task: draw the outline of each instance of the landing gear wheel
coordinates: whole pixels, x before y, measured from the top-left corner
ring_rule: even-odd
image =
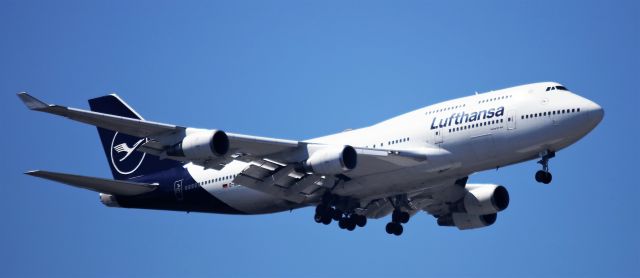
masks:
[[[322,216],[322,224],[327,225],[329,225],[332,221],[332,219],[330,217]]]
[[[331,210],[331,208],[326,206],[322,204],[321,204],[317,206],[315,210],[316,212],[314,216],[314,221],[317,223],[321,223],[325,225],[327,225],[331,223],[332,219],[330,214]]]
[[[385,229],[388,234],[392,234],[398,236],[402,234],[403,232],[403,226],[399,223],[393,222],[391,222],[386,225]]]
[[[394,234],[395,223],[391,222],[390,222],[386,225],[385,229],[388,234]]]
[[[348,226],[348,220],[347,218],[343,218],[338,221],[338,226],[342,229],[346,229]]]
[[[356,225],[360,227],[364,227],[366,225],[367,221],[367,220],[366,216],[362,215],[353,215],[356,217],[355,220]]]
[[[395,223],[395,228],[393,234],[397,236],[400,236],[403,232],[403,226],[401,224],[397,223]]]
[[[544,173],[547,173],[541,170],[540,170],[536,172],[535,176],[535,180],[540,183],[542,183],[543,180],[546,174]]]
[[[542,179],[542,183],[547,184],[551,183],[552,179],[552,174],[549,172],[545,172],[545,176],[543,180]]]
[[[348,231],[352,231],[356,228],[356,224],[354,220],[355,219],[350,218],[347,222],[347,224],[346,228]]]
[[[337,209],[331,209],[331,217],[336,221],[340,221],[340,219],[342,219],[343,212]]]
[[[400,215],[400,219],[399,217],[400,223],[407,224],[410,218],[410,214],[407,212],[402,212]]]
[[[546,172],[542,170],[540,170],[536,172],[535,177],[536,181],[541,183],[548,184],[552,181],[552,175],[550,172]]]

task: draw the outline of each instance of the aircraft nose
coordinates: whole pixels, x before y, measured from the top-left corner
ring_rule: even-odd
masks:
[[[588,102],[590,102],[587,108],[588,114],[590,119],[594,125],[594,126],[600,123],[602,120],[604,116],[604,111],[602,107],[594,102],[590,101]]]

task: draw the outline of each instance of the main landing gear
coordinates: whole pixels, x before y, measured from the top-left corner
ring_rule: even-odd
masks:
[[[320,204],[316,206],[314,218],[315,222],[327,225],[336,220],[340,228],[345,230],[352,231],[357,227],[364,227],[367,223],[367,217],[356,212],[360,206],[359,201],[352,199],[335,195],[329,193],[324,195]],[[391,221],[386,225],[385,229],[388,234],[392,234],[398,236],[402,234],[404,230],[402,224],[408,223],[410,216],[409,211],[415,209],[406,195],[397,195],[399,196],[389,197],[388,201],[393,205],[394,209]]]
[[[387,224],[385,228],[385,229],[388,234],[393,234],[397,236],[401,235],[403,232],[403,226],[400,224],[405,224],[409,221],[410,217],[409,213],[398,209],[397,209],[393,211],[392,216],[392,221]]]
[[[327,225],[334,221],[338,221],[338,224],[341,229],[345,229],[349,231],[353,231],[357,227],[364,227],[367,222],[366,216],[353,213],[346,213],[339,209],[323,204],[321,204],[316,207],[316,212],[314,216],[314,220],[318,223],[323,223],[321,224]]]
[[[541,160],[537,162],[542,165],[543,169],[536,172],[535,176],[535,180],[538,182],[545,184],[549,184],[552,180],[552,175],[549,171],[549,167],[548,165],[549,159],[555,157],[555,152],[547,150],[547,151],[540,153]]]

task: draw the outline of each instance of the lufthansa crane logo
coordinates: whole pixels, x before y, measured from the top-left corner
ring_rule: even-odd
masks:
[[[124,134],[120,134],[116,132],[112,140],[110,148],[110,157],[111,163],[117,172],[123,175],[127,175],[136,171],[141,165],[147,153],[135,151],[142,145],[147,142],[147,138],[139,138]]]

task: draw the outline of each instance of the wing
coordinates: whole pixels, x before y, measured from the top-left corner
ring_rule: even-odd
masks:
[[[138,137],[155,137],[164,135],[177,133],[185,129],[184,127],[128,118],[113,115],[67,107],[45,103],[24,92],[17,95],[25,104],[31,110],[43,112],[66,117],[70,119],[111,130],[117,131]]]
[[[272,155],[278,158],[276,154],[296,150],[300,143],[296,141],[228,133],[224,133],[224,139],[229,141],[228,157],[199,157],[195,158],[167,155],[167,150],[171,147],[182,142],[187,136],[213,133],[217,131],[194,128],[190,128],[174,125],[124,117],[45,103],[26,93],[22,92],[17,95],[29,109],[36,111],[62,116],[76,121],[142,138],[149,138],[148,142],[142,145],[138,150],[165,158],[188,162],[207,167],[216,168],[242,156],[248,157],[244,160],[249,160],[253,157],[260,157]]]
[[[339,182],[369,175],[394,171],[404,167],[410,167],[422,164],[428,165],[427,170],[436,173],[448,170],[460,165],[449,161],[450,155],[448,151],[434,146],[425,148],[405,150],[354,148],[357,153],[358,166],[345,174],[331,175],[318,174],[302,167],[313,152],[330,146],[316,143],[229,133],[216,130],[199,129],[124,117],[45,103],[26,93],[19,93],[18,96],[29,109],[61,116],[80,122],[150,140],[143,144],[137,150],[166,159],[171,159],[195,164],[207,168],[220,169],[233,160],[242,160],[251,164],[236,178],[236,182],[249,187],[296,203],[309,202],[317,199],[324,190],[333,187]],[[121,151],[128,151],[122,146]]]
[[[60,173],[36,170],[36,171],[25,172],[25,174],[62,183],[73,186],[98,192],[112,194],[116,195],[131,196],[137,195],[150,192],[156,189],[159,185],[125,181],[121,181],[99,178]]]

